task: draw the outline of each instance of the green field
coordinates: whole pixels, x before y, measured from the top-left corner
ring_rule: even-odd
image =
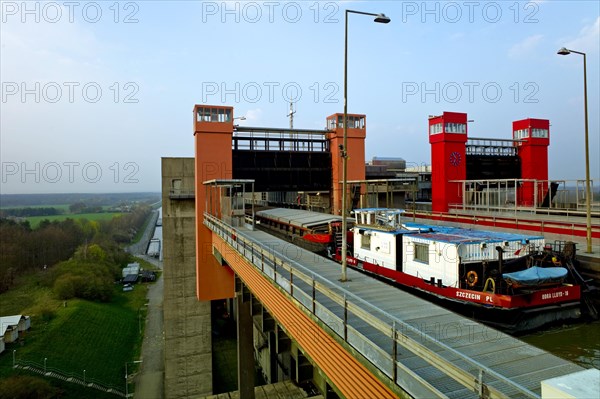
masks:
[[[125,362],[129,362],[139,357],[142,337],[139,328],[144,326],[145,312],[140,310],[146,301],[147,285],[138,284],[132,292],[122,292],[119,285],[115,285],[115,295],[111,303],[99,303],[76,299],[65,302],[55,299],[50,289],[43,285],[44,272],[25,277],[18,287],[0,295],[0,315],[23,314],[32,316],[31,328],[19,343],[7,344],[6,349],[0,356],[0,379],[16,373],[25,372],[12,369],[12,354],[15,349],[17,360],[36,362],[41,364],[46,357],[47,368],[59,369],[65,373],[82,374],[86,369],[86,377],[124,390]],[[52,378],[47,378],[50,383],[66,391],[64,398],[91,398],[112,397],[104,393],[72,384],[64,383]],[[45,313],[52,313],[53,317],[47,321],[41,316]]]
[[[4,206],[0,206],[0,209],[11,209],[30,208],[55,208],[64,212],[68,212],[69,210],[70,205],[69,204],[49,205],[39,204],[41,205],[26,205],[20,206],[22,205]]]
[[[36,228],[40,223],[42,221],[46,219],[50,221],[60,221],[68,219],[66,218],[77,219],[86,219],[95,221],[102,220],[109,220],[116,216],[121,215],[121,213],[115,212],[107,212],[105,213],[94,213],[72,214],[67,214],[47,216],[41,216],[27,217],[26,220],[29,221],[31,227]]]

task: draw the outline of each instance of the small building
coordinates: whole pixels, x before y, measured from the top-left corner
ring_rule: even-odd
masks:
[[[0,353],[2,353],[5,349],[4,336],[0,336]]]
[[[138,275],[140,271],[140,264],[136,262],[135,263],[131,263],[126,266],[122,271],[122,277],[124,278],[129,275],[133,274]]]
[[[129,274],[123,278],[123,284],[135,284],[137,281],[139,276],[137,275],[139,274]]]
[[[16,341],[19,337],[19,333],[28,330],[30,327],[30,317],[21,315],[15,315],[11,316],[6,316],[0,317],[0,334],[4,339],[4,343],[11,343]]]

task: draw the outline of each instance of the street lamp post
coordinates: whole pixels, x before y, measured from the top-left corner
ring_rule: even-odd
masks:
[[[46,366],[47,362],[47,358],[44,358],[44,374],[46,374],[47,367]]]
[[[84,368],[83,373],[83,380],[85,386],[86,384],[86,371]]]
[[[588,117],[587,94],[587,83],[586,60],[586,53],[573,50],[563,47],[556,53],[560,55],[568,55],[572,53],[578,54],[583,56],[584,94],[584,107],[585,129],[585,171],[586,177],[585,179],[586,189],[586,253],[592,253],[592,244],[591,211],[591,187],[589,165]]]
[[[344,105],[343,128],[343,148],[341,152],[342,160],[342,208],[341,212],[342,220],[342,272],[340,281],[344,282],[347,281],[347,223],[346,216],[347,206],[346,202],[347,180],[347,90],[348,44],[348,17],[350,13],[372,16],[375,17],[374,22],[381,23],[388,23],[392,20],[383,13],[377,14],[364,12],[346,9],[345,12],[345,40],[344,63]]]

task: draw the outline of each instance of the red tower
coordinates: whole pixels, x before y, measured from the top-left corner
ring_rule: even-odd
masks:
[[[207,197],[206,188],[203,184],[204,181],[215,179],[232,179],[232,156],[233,108],[225,106],[195,105],[193,113],[193,124],[195,143],[195,181],[196,241],[196,280],[197,296],[199,300],[211,300],[229,298],[234,297],[234,275],[230,268],[222,266],[212,254],[212,233],[203,223]]]
[[[521,164],[521,179],[537,180],[539,182],[529,181],[523,182],[518,194],[518,201],[520,206],[531,206],[540,205],[547,193],[548,189],[548,157],[549,135],[549,120],[529,118],[513,122],[513,139],[519,141],[514,143],[518,148],[518,154]]]
[[[347,114],[348,123],[347,134],[347,180],[365,180],[365,149],[366,127],[366,116],[362,114]],[[342,153],[344,128],[343,123],[343,114],[338,113],[327,117],[328,137],[330,144],[330,148],[332,159],[332,202],[333,214],[337,215],[341,214],[342,204],[342,182],[343,170]],[[350,207],[351,199],[347,197],[347,207]]]
[[[449,204],[462,203],[462,185],[452,180],[466,180],[466,153],[467,131],[467,113],[444,112],[441,116],[429,117],[429,141],[431,145],[432,185],[432,212],[448,212]]]

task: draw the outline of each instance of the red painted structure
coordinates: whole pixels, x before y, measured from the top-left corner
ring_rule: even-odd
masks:
[[[348,121],[347,136],[347,181],[364,180],[366,172],[365,167],[366,116],[362,114],[347,114]],[[332,202],[333,214],[340,215],[342,207],[342,195],[343,159],[342,154],[344,129],[343,122],[344,113],[337,113],[327,117],[327,127],[330,132],[327,137],[330,142],[331,161],[332,173]],[[347,207],[352,203],[347,196]]]
[[[468,138],[467,113],[445,112],[441,115],[430,117],[428,122],[429,132],[429,141],[431,146],[432,182],[432,211],[436,213],[448,213],[450,204],[459,204],[463,202],[461,184],[455,181],[466,180],[467,173],[466,164],[466,145]],[[521,169],[519,179],[533,181],[524,181],[518,189],[518,206],[538,207],[548,192],[548,168],[549,120],[528,118],[513,122],[513,140],[520,140],[514,143],[517,148],[517,154],[520,159]]]
[[[522,141],[514,143],[518,148],[518,153],[521,163],[521,179],[533,179],[542,181],[536,185],[534,182],[524,182],[519,192],[518,201],[520,206],[536,206],[536,190],[537,188],[537,202],[541,201],[548,191],[548,157],[549,135],[549,120],[529,118],[513,122],[513,139]]]
[[[429,117],[429,141],[431,145],[432,179],[432,212],[448,212],[449,204],[462,202],[462,185],[452,180],[466,180],[466,153],[467,131],[467,113],[444,112],[441,116]]]

